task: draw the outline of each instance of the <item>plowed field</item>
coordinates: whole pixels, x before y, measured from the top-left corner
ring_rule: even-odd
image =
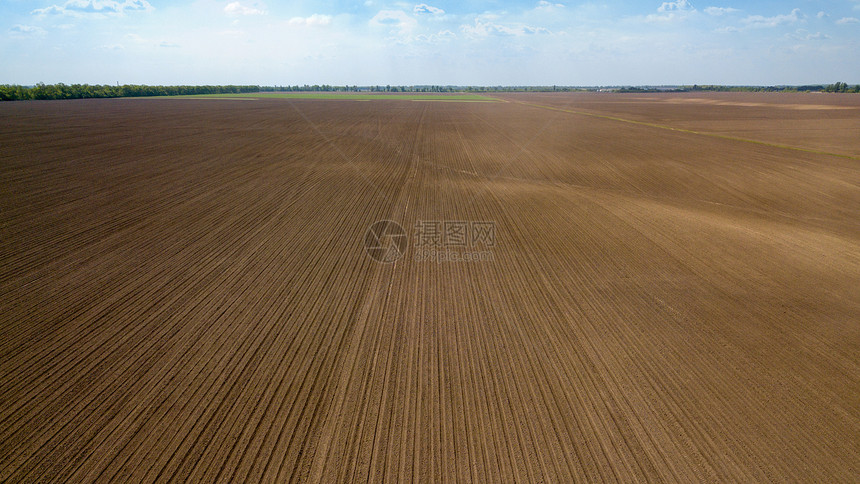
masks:
[[[525,94],[485,103],[279,99],[149,99],[0,103],[0,482],[303,481],[541,482],[606,481],[860,481],[860,106],[858,96]],[[402,226],[409,245],[390,263],[376,262],[365,249],[370,225],[388,219]],[[493,237],[474,241],[480,223]]]

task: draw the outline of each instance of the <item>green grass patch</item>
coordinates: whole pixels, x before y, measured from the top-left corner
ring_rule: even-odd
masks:
[[[230,99],[243,98],[266,99],[313,99],[336,100],[356,100],[361,101],[384,100],[429,101],[456,102],[500,102],[495,98],[474,94],[437,94],[395,93],[313,92],[259,92],[261,93],[215,94],[208,94],[185,96],[166,96],[176,98],[221,98]]]

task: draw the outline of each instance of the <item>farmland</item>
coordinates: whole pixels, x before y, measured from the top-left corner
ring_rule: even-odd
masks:
[[[258,97],[252,103],[223,99],[100,99],[0,103],[0,482],[305,481],[542,482],[607,481],[857,481],[860,477],[860,121],[860,97],[848,95],[532,93],[493,95],[502,102],[404,102],[377,96],[370,102]],[[405,229],[407,248],[384,264],[369,256],[368,228],[384,219]],[[492,239],[434,239],[429,227],[462,227],[473,237],[480,223],[492,230]]]
[[[375,101],[382,100],[391,101],[395,100],[420,101],[467,102],[494,102],[498,100],[488,95],[470,94],[439,94],[417,93],[403,93],[397,94],[385,93],[335,92],[323,92],[270,92],[248,93],[211,94],[180,96],[172,96],[174,98],[191,99],[211,98],[218,99],[311,99],[367,101]],[[163,98],[171,96],[157,96]]]

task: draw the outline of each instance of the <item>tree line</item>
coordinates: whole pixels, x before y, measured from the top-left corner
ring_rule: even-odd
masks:
[[[830,92],[853,93],[860,93],[860,85],[850,86],[844,82],[838,82],[828,85],[821,84],[817,85],[777,86],[742,86],[708,85],[645,87],[635,87],[637,86],[605,89],[625,93],[648,93],[671,92],[702,92],[706,91],[711,92]]]
[[[423,92],[431,93],[460,92],[566,91],[583,89],[564,86],[491,86],[391,85],[352,86],[320,85],[291,85],[277,86],[241,85],[207,85],[199,86],[185,85],[173,86],[151,85],[130,85],[50,84],[39,83],[34,86],[10,85],[0,85],[0,101],[99,98],[161,96],[209,94],[223,94],[286,91],[291,92]]]
[[[850,86],[843,81],[828,85],[782,86],[738,86],[704,85],[661,87],[611,87],[537,86],[449,86],[434,85],[368,86],[299,85],[271,86],[247,85],[204,85],[200,86],[184,85],[172,86],[150,85],[130,85],[50,84],[39,83],[34,86],[8,85],[0,85],[0,101],[99,98],[165,96],[208,94],[226,94],[283,91],[308,92],[556,92],[602,90],[612,90],[620,92],[678,92],[701,91],[754,92],[827,92],[860,93],[860,85]]]
[[[860,93],[860,85],[855,85],[853,88],[849,87],[847,83],[843,82],[836,82],[835,84],[829,85],[825,88],[825,92],[847,92]]]
[[[786,86],[732,86],[710,85],[702,85],[684,86],[680,90],[699,91],[743,92],[833,92],[860,93],[860,85],[850,86],[844,82],[838,82],[828,85],[808,85]]]
[[[23,100],[44,100],[67,99],[128,97],[165,96],[207,94],[222,94],[259,92],[265,89],[260,86],[242,85],[166,86],[154,85],[103,85],[75,84],[67,85],[62,83],[49,85],[43,83],[39,83],[34,86],[8,85],[0,85],[0,100],[4,101]]]

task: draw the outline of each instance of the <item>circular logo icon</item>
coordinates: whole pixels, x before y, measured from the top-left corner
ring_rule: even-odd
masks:
[[[365,237],[364,242],[365,249],[368,255],[375,260],[382,263],[392,263],[402,257],[405,252],[407,244],[407,234],[399,223],[389,220],[379,220],[368,227]]]

